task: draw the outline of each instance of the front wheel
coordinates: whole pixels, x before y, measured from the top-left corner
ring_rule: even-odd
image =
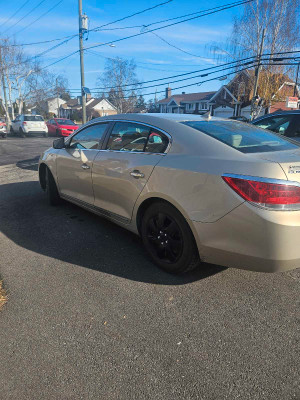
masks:
[[[43,137],[48,137],[48,135],[49,137],[48,132],[44,132],[43,135]]]
[[[51,172],[47,166],[45,173],[46,187],[46,193],[49,205],[55,206],[58,205],[61,201],[55,181]]]
[[[26,137],[22,129],[23,128],[19,128],[19,133],[21,137],[25,138]]]
[[[161,268],[168,272],[176,274],[187,272],[197,267],[200,263],[200,259],[194,237],[187,222],[180,212],[172,206],[163,202],[158,202],[151,205],[146,211],[142,219],[141,232],[141,236],[145,247],[152,260]]]

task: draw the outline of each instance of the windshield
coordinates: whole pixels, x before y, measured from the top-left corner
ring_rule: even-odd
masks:
[[[272,151],[290,150],[300,148],[297,144],[293,143],[286,139],[282,138],[275,134],[254,126],[239,122],[231,121],[186,121],[182,123],[204,133],[233,148],[243,153],[274,152]]]
[[[60,125],[74,125],[76,124],[72,121],[68,119],[56,119],[57,124]]]
[[[31,116],[24,116],[24,121],[44,121],[44,120],[42,116],[37,116],[33,115]]]

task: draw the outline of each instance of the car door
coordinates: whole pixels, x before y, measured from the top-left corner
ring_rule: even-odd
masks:
[[[13,129],[14,132],[18,132],[19,131],[20,123],[21,116],[17,116],[12,125]]]
[[[48,134],[51,135],[54,133],[53,130],[53,123],[54,121],[52,120],[50,120],[47,122]]]
[[[164,156],[170,142],[170,136],[161,132],[156,129],[146,125],[138,123],[122,121],[114,124],[104,149],[97,154],[93,164],[92,175],[95,199],[95,206],[101,209],[109,212],[111,217],[121,220],[125,222],[130,220],[133,212],[134,205],[150,176],[155,166]],[[154,134],[156,138],[154,142]]]
[[[94,204],[94,196],[92,182],[92,165],[95,158],[99,151],[99,146],[103,138],[109,124],[107,123],[100,123],[90,125],[82,129],[69,140],[66,145],[66,148],[60,150],[56,160],[57,172],[57,179],[60,192],[63,198],[64,197],[90,204]]]

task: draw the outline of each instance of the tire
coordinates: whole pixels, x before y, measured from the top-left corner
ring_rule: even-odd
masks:
[[[43,135],[43,137],[48,137],[48,135],[49,137],[48,132],[44,132]]]
[[[11,125],[10,128],[10,133],[13,135],[15,135],[15,133]]]
[[[46,188],[45,190],[47,197],[48,202],[51,206],[55,206],[61,203],[61,198],[60,198],[56,184],[52,174],[48,167],[47,166],[45,173]]]
[[[22,129],[23,128],[19,128],[19,133],[21,137],[25,138],[26,137]]]
[[[56,129],[56,136],[59,137],[60,137],[60,135],[58,129]]]
[[[201,262],[193,234],[186,220],[178,210],[169,204],[162,202],[158,202],[149,206],[143,216],[141,226],[141,235],[144,246],[154,263],[164,270],[170,273],[177,274],[188,272],[199,266]]]

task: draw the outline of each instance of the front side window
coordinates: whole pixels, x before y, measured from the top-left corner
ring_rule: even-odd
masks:
[[[255,125],[261,128],[271,130],[282,135],[285,135],[292,121],[293,117],[293,115],[289,115],[287,116],[276,116],[265,118],[262,120],[252,123]]]
[[[121,151],[156,153],[163,153],[167,149],[169,142],[168,138],[162,133],[155,129],[141,124],[128,122],[116,122],[108,140],[107,148],[108,150]]]
[[[186,121],[182,123],[195,129],[196,130],[208,135],[225,144],[230,146],[243,153],[252,153],[299,149],[299,146],[280,136],[252,125],[235,121]]]
[[[89,126],[76,134],[76,135],[72,137],[69,147],[75,149],[98,149],[99,143],[103,138],[106,130],[108,126],[108,123],[104,123],[100,124],[97,124]]]

